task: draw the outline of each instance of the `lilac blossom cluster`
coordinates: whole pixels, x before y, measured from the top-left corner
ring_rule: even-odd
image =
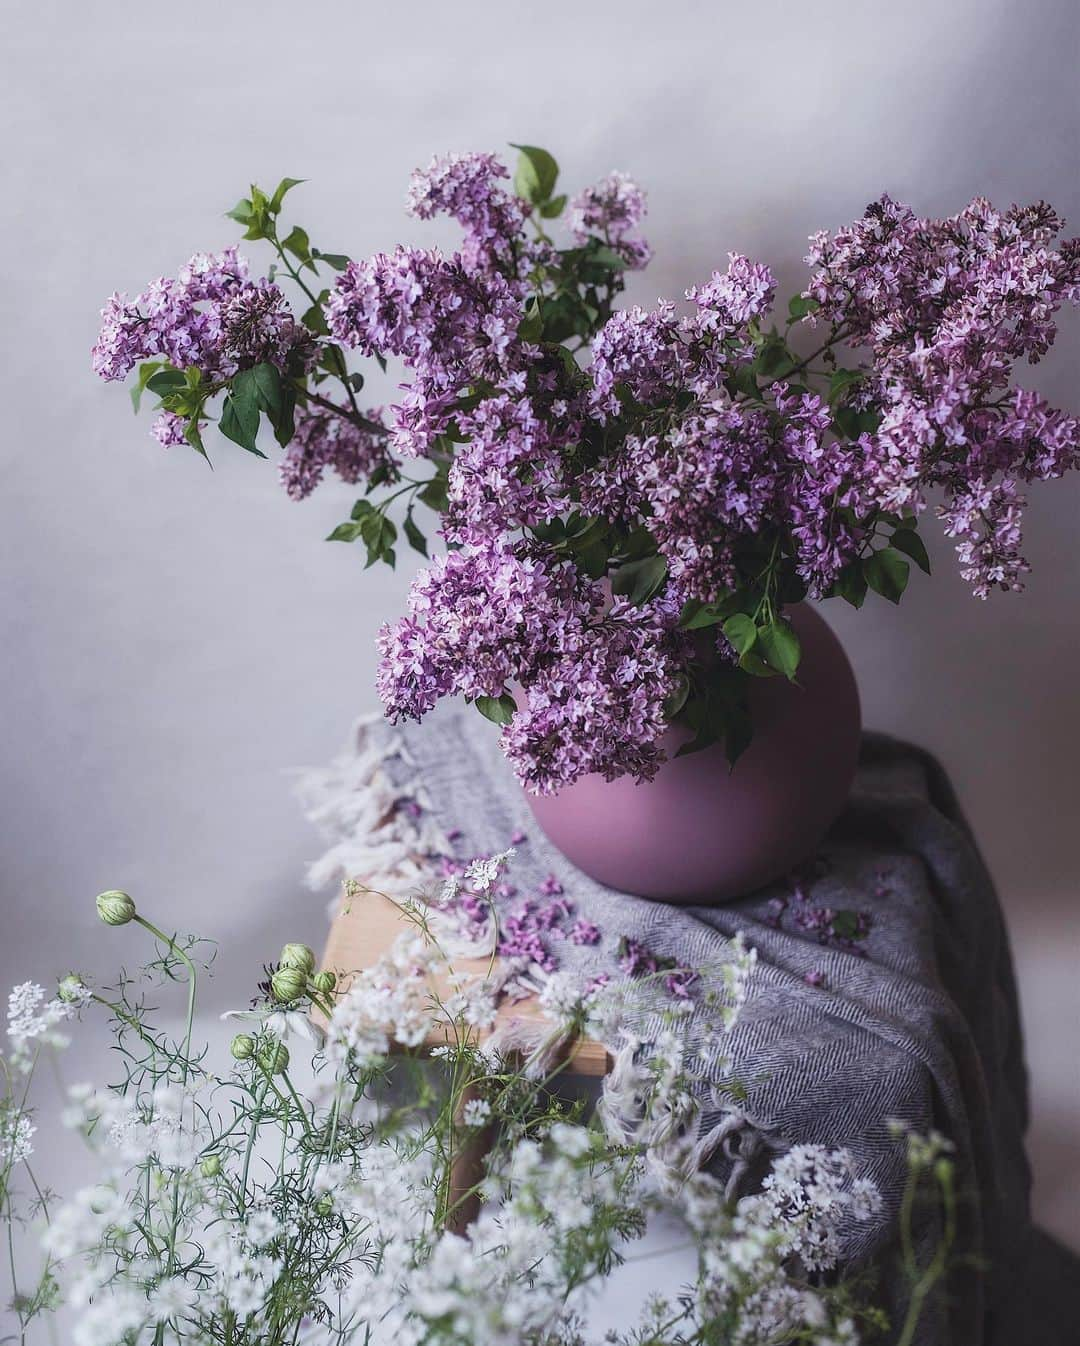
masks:
[[[408,616],[380,632],[379,690],[390,717],[419,718],[445,696],[500,698],[509,684],[518,685],[520,702],[503,735],[503,747],[525,783],[538,792],[552,791],[588,771],[612,777],[630,767],[642,778],[654,774],[663,758],[658,743],[666,726],[664,702],[673,690],[687,652],[687,637],[677,629],[678,612],[659,599],[638,609],[623,601],[608,603],[602,586],[567,566],[552,567],[544,557],[502,540],[438,556],[410,588]]]
[[[658,956],[640,941],[630,937],[623,937],[620,942],[618,952],[620,970],[629,978],[653,977],[661,979],[668,994],[678,999],[688,999],[693,985],[698,979],[698,975],[693,969],[679,965],[674,959]]]
[[[310,336],[294,317],[280,288],[269,280],[249,281],[247,263],[234,246],[216,254],[196,254],[175,278],[159,277],[131,302],[122,294],[114,294],[103,309],[100,335],[92,351],[93,368],[104,380],[123,380],[140,361],[163,357],[177,369],[195,368],[207,379],[227,379],[239,370],[265,361],[283,368],[295,351],[305,358],[313,351]],[[162,442],[177,442],[162,432],[157,435]]]
[[[1062,302],[1080,300],[1080,239],[1052,246],[1063,225],[1046,203],[999,212],[979,197],[953,218],[928,221],[885,195],[849,228],[814,236],[807,262],[815,268],[806,294],[820,306],[810,320],[832,322],[850,345],[869,349],[874,360],[867,384],[881,411],[881,425],[866,447],[873,460],[867,486],[885,506],[924,509],[928,490],[943,487],[947,500],[940,510],[948,534],[956,538],[962,573],[981,597],[993,587],[1017,589],[1028,566],[1021,555],[1019,518],[1024,502],[1019,483],[1058,477],[1080,463],[1080,427],[1076,419],[1052,408],[1034,392],[1009,387],[1016,361],[1037,362],[1056,338],[1055,315]]]
[[[557,971],[560,963],[554,947],[561,941],[584,947],[599,945],[603,935],[598,925],[577,913],[573,902],[566,896],[562,884],[553,873],[543,881],[537,894],[520,901],[518,888],[504,879],[505,864],[515,854],[514,847],[527,839],[519,832],[508,850],[492,855],[482,855],[467,861],[449,853],[437,857],[444,882],[438,905],[443,912],[455,918],[469,939],[484,938],[494,925],[494,947],[500,957],[549,975]]]
[[[693,748],[724,740],[732,761],[749,740],[747,687],[754,676],[795,675],[800,648],[784,611],[799,600],[840,596],[859,606],[869,589],[897,602],[913,561],[929,569],[918,523],[933,499],[975,595],[1021,587],[1024,488],[1080,466],[1080,421],[1012,382],[1017,362],[1036,362],[1054,341],[1057,309],[1080,298],[1080,242],[1057,242],[1063,224],[1045,203],[998,212],[980,198],[949,219],[925,219],[884,195],[850,226],[811,239],[809,284],[791,303],[783,332],[774,325],[775,282],[769,268],[737,253],[678,302],[616,308],[627,274],[649,261],[643,191],[618,172],[571,198],[554,194],[558,166],[546,152],[524,146],[515,179],[491,153],[438,156],[411,178],[406,205],[416,219],[453,218],[464,235],[456,251],[400,246],[357,262],[313,249],[303,229],[279,238],[276,221],[290,178],[271,197],[257,189],[232,212],[254,238],[267,238],[311,305],[298,322],[273,279],[252,280],[235,249],[194,258],[174,279],[159,279],[134,301],[110,299],[92,361],[104,379],[124,378],[142,360],[140,384],[163,394],[154,434],[162,444],[200,443],[209,398],[225,391],[221,433],[252,450],[263,413],[286,452],[279,471],[290,497],[301,500],[331,471],[366,490],[334,538],[365,543],[369,562],[396,559],[390,505],[400,499],[408,542],[428,554],[413,507],[435,509],[445,550],[414,581],[405,616],[381,632],[378,687],[390,718],[422,717],[444,696],[463,696],[502,726],[502,746],[528,790],[553,793],[588,773],[649,779],[664,761],[664,732],[677,715],[694,731]],[[361,412],[347,351],[402,371],[384,412]],[[548,229],[568,205],[570,245],[559,248]],[[339,273],[320,294],[303,277],[324,264]],[[803,356],[793,338],[801,333],[818,348]]]
[[[883,408],[879,430],[840,435],[827,397],[780,375],[746,400],[726,388],[758,355],[755,327],[772,307],[775,286],[769,270],[733,253],[726,271],[686,293],[692,310],[681,317],[672,303],[614,313],[592,339],[588,382],[583,390],[544,364],[541,351],[513,335],[514,323],[498,306],[518,303],[517,276],[501,274],[498,261],[514,254],[509,241],[522,216],[506,210],[490,156],[467,156],[439,162],[414,181],[410,202],[424,217],[441,209],[459,219],[467,234],[467,250],[450,260],[399,251],[395,265],[380,259],[340,281],[332,319],[337,337],[403,357],[416,374],[410,401],[397,409],[406,445],[423,447],[456,419],[463,443],[449,468],[447,538],[469,549],[420,578],[407,618],[381,637],[383,698],[391,715],[421,715],[442,695],[503,697],[508,686],[520,688],[503,745],[528,788],[555,791],[589,770],[648,778],[662,761],[663,708],[686,656],[677,639],[677,612],[683,601],[718,602],[739,586],[739,562],[745,543],[783,528],[797,578],[814,598],[829,593],[870,544],[879,512],[921,506],[929,483],[920,447],[901,464],[902,416],[915,417],[893,366],[916,365],[924,389],[935,357],[955,411],[962,401],[948,353],[965,351],[960,314],[949,317],[948,350],[915,361],[912,350],[928,351],[926,296],[944,313],[956,295],[986,327],[973,286],[990,287],[1012,316],[998,353],[979,353],[985,375],[963,386],[984,438],[993,427],[1009,446],[1010,461],[1026,456],[1041,476],[1059,473],[1075,459],[1076,425],[1024,393],[992,417],[980,409],[1018,355],[1047,345],[1052,297],[1040,292],[1034,305],[1005,297],[1004,275],[1033,299],[1031,274],[1046,262],[1047,216],[1017,211],[1015,230],[990,224],[990,211],[972,207],[962,221],[930,225],[892,207],[894,222],[910,235],[923,271],[893,269],[892,234],[884,229],[878,254],[866,256],[887,206],[833,240],[816,239],[812,323],[830,318],[847,340],[870,345],[879,360],[852,401],[856,410]],[[655,602],[608,610],[590,582],[531,549],[525,559],[507,541],[514,531],[546,525],[577,501],[591,513],[626,529],[648,528],[667,564],[669,610],[663,615]],[[1015,553],[1020,504],[1011,483],[972,482],[972,462],[945,461],[937,479],[954,486],[947,528],[961,539],[961,561],[979,593]],[[619,174],[575,200],[571,224],[578,239],[597,235],[643,262],[648,249],[636,249],[644,198]],[[970,242],[968,270],[949,286],[939,286],[941,236],[969,232],[976,218],[983,233]],[[617,429],[596,465],[567,474],[567,450],[598,425]],[[1054,254],[1055,295],[1075,298],[1075,251]],[[1039,257],[989,260],[988,231],[996,230],[998,248],[1023,249],[1028,240]],[[461,412],[477,377],[494,383],[489,396]],[[942,434],[912,440],[932,449]]]
[[[319,484],[328,468],[332,469],[343,482],[354,484],[366,480],[379,466],[389,472],[393,462],[387,451],[385,436],[378,428],[381,424],[382,408],[369,409],[364,415],[374,428],[359,425],[334,413],[312,407],[303,409],[296,416],[294,434],[279,465],[280,478],[289,497],[294,500],[304,500]]]
[[[591,237],[601,237],[620,257],[629,269],[643,269],[652,258],[652,248],[638,231],[646,212],[646,196],[638,185],[624,173],[613,172],[600,182],[578,194],[571,203],[571,229],[576,242],[585,243]]]

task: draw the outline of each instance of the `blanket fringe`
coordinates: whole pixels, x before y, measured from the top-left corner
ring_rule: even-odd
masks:
[[[303,772],[295,791],[305,815],[331,844],[307,869],[305,882],[314,892],[353,878],[376,890],[400,891],[429,883],[433,876],[431,856],[449,851],[448,840],[436,823],[422,780],[409,774],[417,769],[403,742],[379,713],[361,717],[354,725],[350,745],[326,767]]]

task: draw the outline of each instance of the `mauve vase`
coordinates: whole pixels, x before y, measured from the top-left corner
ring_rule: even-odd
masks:
[[[801,603],[789,612],[803,649],[796,686],[779,677],[755,681],[750,692],[755,737],[731,770],[721,744],[681,758],[672,756],[690,732],[674,725],[663,741],[669,756],[652,782],[638,783],[626,776],[607,783],[600,775],[585,776],[554,796],[525,796],[542,831],[567,858],[598,882],[631,894],[674,902],[712,904],[743,896],[776,879],[812,855],[827,829],[845,805],[856,769],[861,727],[859,697],[852,668],[839,641],[816,609]]]

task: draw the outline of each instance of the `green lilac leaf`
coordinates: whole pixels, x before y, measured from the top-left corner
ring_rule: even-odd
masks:
[[[412,547],[426,558],[428,554],[426,537],[414,521],[410,510],[403,522],[403,531],[408,541]]]
[[[345,522],[336,526],[326,540],[333,541],[354,542],[361,534],[361,529],[359,524],[355,522]]]
[[[280,414],[283,404],[283,392],[280,371],[276,366],[267,361],[254,366],[251,370],[245,371],[249,376],[255,389],[258,405],[274,419]]]
[[[752,650],[758,638],[758,630],[752,618],[744,613],[736,613],[724,621],[722,627],[724,634],[739,655],[744,656]]]
[[[295,226],[282,242],[282,247],[298,258],[302,263],[314,268],[310,247],[310,241],[306,231],[299,226]]]
[[[339,271],[345,270],[349,264],[350,260],[346,255],[323,252],[316,248],[312,248],[311,254],[314,259],[324,262],[334,270]]]
[[[497,724],[505,726],[510,723],[517,709],[516,703],[513,697],[507,693],[503,693],[500,697],[477,696],[474,703],[478,711],[486,718]]]
[[[279,212],[285,196],[291,189],[306,180],[300,179],[294,179],[286,177],[281,180],[269,203],[269,212],[275,215]]]
[[[864,573],[869,587],[883,597],[894,603],[898,603],[906,587],[910,571],[909,563],[897,552],[886,547],[866,558],[864,562]]]
[[[910,557],[923,572],[929,575],[931,571],[930,559],[923,540],[914,528],[900,528],[895,531],[890,540],[890,546]]]
[[[187,387],[187,381],[183,371],[166,365],[147,377],[145,386],[161,398]]]
[[[266,457],[256,446],[259,421],[259,410],[256,398],[246,391],[239,396],[232,392],[225,397],[219,424],[219,431],[226,437],[257,456]]]
[[[142,395],[146,389],[149,379],[165,366],[167,361],[146,361],[140,365],[136,385],[130,389],[130,395],[134,411],[138,412],[140,408]]]
[[[551,154],[539,147],[512,143],[512,147],[520,151],[514,182],[514,190],[518,196],[533,204],[545,202],[550,198],[558,176],[558,164]]]
[[[209,464],[209,459],[202,439],[197,416],[188,422],[184,434],[185,439]]]
[[[417,498],[424,504],[437,513],[445,512],[448,506],[448,498],[446,480],[442,477],[435,477],[428,481],[423,488],[418,491]]]
[[[245,225],[249,223],[253,214],[253,209],[251,201],[246,198],[242,198],[233,208],[226,213],[226,217],[234,220]]]
[[[675,688],[663,703],[663,711],[666,718],[670,720],[675,718],[685,706],[690,690],[690,682],[685,674],[680,674],[677,679]]]
[[[847,389],[863,381],[865,377],[865,371],[855,369],[841,368],[834,371],[830,378],[828,400],[830,404],[834,404]]]
[[[781,621],[774,621],[758,630],[758,645],[765,659],[771,667],[793,681],[800,660],[801,649],[798,637],[793,629],[788,623]]]
[[[796,295],[789,302],[789,318],[792,322],[800,320],[817,311],[820,307],[819,301],[811,297],[800,295]]]
[[[612,578],[612,590],[615,595],[628,598],[631,603],[639,606],[655,595],[665,581],[667,574],[667,563],[664,556],[654,555],[621,566]]]
[[[834,586],[835,593],[857,609],[863,605],[868,589],[868,583],[861,564],[856,561],[842,570]]]

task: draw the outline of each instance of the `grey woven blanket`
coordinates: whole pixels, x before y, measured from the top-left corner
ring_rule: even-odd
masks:
[[[989,1271],[961,1268],[951,1279],[948,1300],[925,1320],[920,1340],[928,1346],[1051,1346],[1080,1341],[1080,1263],[1032,1229],[1028,1209],[1029,1175],[1022,1142],[1027,1118],[1025,1070],[1009,945],[995,891],[945,776],[930,756],[906,744],[868,733],[850,803],[813,863],[784,881],[726,906],[679,908],[621,894],[597,884],[570,865],[539,832],[497,746],[497,732],[465,708],[446,708],[418,726],[395,729],[376,719],[358,724],[353,745],[330,769],[310,775],[304,785],[310,815],[333,843],[309,876],[317,887],[350,874],[408,884],[416,845],[437,852],[456,828],[464,831],[464,854],[498,852],[520,831],[529,837],[515,858],[513,880],[522,894],[538,891],[554,875],[579,914],[596,922],[610,943],[616,932],[685,967],[703,966],[720,957],[725,940],[740,930],[759,955],[751,995],[732,1037],[736,1073],[747,1092],[741,1126],[714,1163],[735,1164],[753,1182],[753,1159],[801,1141],[848,1148],[885,1196],[880,1220],[851,1228],[847,1259],[878,1264],[894,1308],[905,1298],[891,1244],[906,1169],[902,1151],[886,1120],[941,1130],[956,1146],[963,1254],[982,1259]],[[588,972],[611,966],[611,947],[577,947],[567,940],[558,956]]]

